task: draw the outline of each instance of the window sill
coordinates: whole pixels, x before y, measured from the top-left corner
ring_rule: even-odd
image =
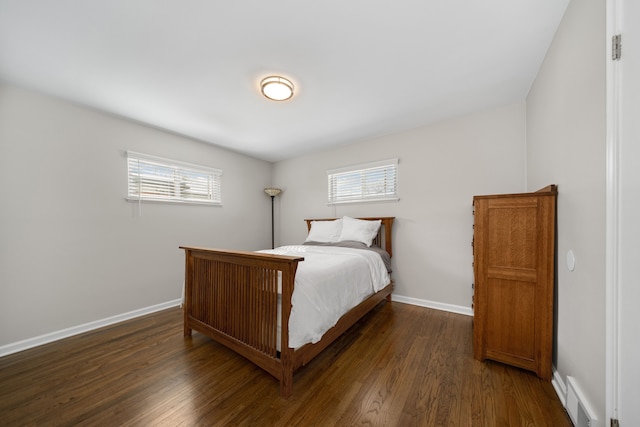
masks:
[[[137,203],[141,202],[146,203],[174,204],[185,205],[201,205],[206,206],[221,207],[223,206],[221,202],[198,201],[192,200],[175,200],[153,199],[124,197],[127,202]]]
[[[328,202],[327,204],[328,206],[348,204],[352,204],[373,203],[398,202],[400,199],[398,196],[393,198],[388,198],[368,199],[352,200],[342,201]]]

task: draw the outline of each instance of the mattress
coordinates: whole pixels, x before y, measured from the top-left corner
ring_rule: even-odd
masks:
[[[279,247],[275,249],[259,251],[265,253],[305,257],[298,265],[292,299],[292,309],[289,321],[289,347],[298,348],[308,343],[318,342],[327,330],[333,327],[342,316],[369,296],[385,287],[390,281],[388,270],[381,256],[374,251],[342,247],[324,246],[293,245]],[[278,315],[282,312],[279,306]],[[277,333],[280,337],[280,326]]]

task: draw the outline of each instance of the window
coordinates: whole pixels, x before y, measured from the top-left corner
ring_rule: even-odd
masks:
[[[370,201],[398,200],[397,191],[397,171],[398,159],[392,159],[383,161],[330,170],[327,171],[328,179],[328,200],[329,204]]]
[[[133,152],[127,152],[128,168],[128,200],[137,200],[194,203],[199,203],[215,205],[221,205],[221,170],[206,167]]]

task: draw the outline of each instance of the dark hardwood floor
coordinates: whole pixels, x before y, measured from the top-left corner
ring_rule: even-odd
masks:
[[[183,338],[181,310],[175,308],[15,354],[0,358],[0,425],[175,426],[221,425],[292,426],[340,426],[359,425],[394,426],[572,426],[552,386],[528,372],[491,362],[478,362],[472,358],[472,317],[397,303],[382,303],[308,365],[297,372],[294,378],[294,396],[287,400],[279,398],[279,385],[276,380],[241,357],[197,332],[189,339]]]

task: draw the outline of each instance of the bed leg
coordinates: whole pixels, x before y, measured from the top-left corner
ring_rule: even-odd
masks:
[[[281,397],[287,399],[292,395],[293,389],[293,380],[292,375],[288,375],[288,376],[281,379],[280,384],[280,393]]]
[[[283,365],[282,366],[282,376],[280,382],[280,394],[282,398],[288,399],[292,395],[293,391],[293,366],[286,362],[282,361]]]
[[[187,304],[186,303],[182,306],[183,328],[183,336],[186,337],[191,337],[192,335],[192,328],[189,327],[189,316],[187,308]]]
[[[186,337],[191,337],[192,335],[192,329],[187,326],[186,322],[184,323],[183,336]]]
[[[391,294],[390,294],[386,296],[386,300],[389,302],[393,301],[392,300],[392,298]]]

